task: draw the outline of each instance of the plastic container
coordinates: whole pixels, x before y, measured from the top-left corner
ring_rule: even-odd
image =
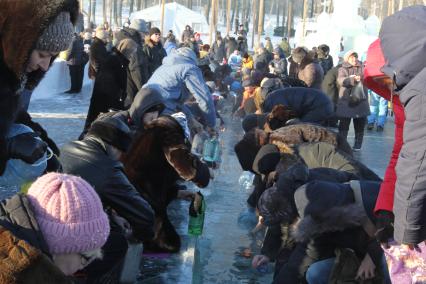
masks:
[[[189,207],[189,215],[188,234],[193,236],[197,236],[201,235],[203,231],[205,214],[206,206],[205,201],[203,195],[199,192],[197,192]]]
[[[203,155],[203,159],[204,161],[213,163],[220,162],[220,145],[219,141],[217,137],[213,136],[212,138],[208,139],[204,142]]]
[[[192,142],[191,153],[201,158],[203,155],[204,144],[207,139],[209,138],[207,133],[204,131],[201,132],[196,134],[195,134]]]
[[[244,171],[240,177],[239,179],[239,183],[242,188],[247,190],[251,189],[251,188],[253,184],[254,174],[248,171]]]
[[[39,160],[32,164],[29,164],[19,159],[9,159],[6,164],[6,167],[3,173],[0,177],[0,186],[9,187],[16,187],[20,188],[24,184],[33,181],[43,174],[47,166],[47,162],[53,155],[52,151],[47,147],[47,152]],[[34,131],[32,129],[24,125],[20,124],[13,124],[10,129],[8,134],[6,136],[7,138],[11,138],[21,134],[27,133],[31,133]]]

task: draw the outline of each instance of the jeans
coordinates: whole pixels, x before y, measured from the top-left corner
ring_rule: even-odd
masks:
[[[330,275],[334,266],[335,258],[330,258],[313,263],[309,268],[306,273],[306,281],[310,284],[327,284],[329,281]],[[383,279],[385,284],[391,284],[391,282],[385,257],[382,257],[381,268],[384,279]]]
[[[371,113],[368,117],[368,124],[373,124],[377,122],[377,126],[381,126],[383,127],[386,121],[386,119],[388,108],[388,101],[381,97],[377,94],[373,92],[369,91],[370,95],[370,111]]]
[[[329,282],[329,278],[335,261],[335,258],[330,258],[316,262],[311,265],[307,271],[306,276],[306,281],[310,284],[326,284]]]

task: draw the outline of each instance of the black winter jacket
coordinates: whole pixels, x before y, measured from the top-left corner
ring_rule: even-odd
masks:
[[[153,237],[154,214],[151,207],[140,195],[128,179],[124,171],[122,163],[109,157],[105,147],[98,139],[88,136],[82,141],[76,141],[68,143],[62,150],[61,161],[63,165],[64,172],[82,177],[92,185],[101,199],[104,207],[109,207],[115,210],[119,215],[127,220],[132,227],[135,237],[141,240],[147,240]]]
[[[226,58],[225,42],[222,40],[220,44],[217,43],[217,41],[214,42],[210,51],[210,54],[213,60],[217,61],[218,63],[222,63],[223,59]]]
[[[376,267],[381,267],[381,260],[383,256],[383,251],[374,236],[369,236],[362,226],[365,217],[368,217],[374,225],[375,217],[370,218],[379,191],[380,183],[366,181],[360,183],[363,205],[357,204],[350,184],[331,183],[314,181],[301,187],[296,191],[295,195],[300,221],[296,224],[293,235],[297,243],[288,261],[281,269],[273,283],[280,283],[285,279],[285,283],[296,283],[303,279],[305,272],[311,264],[317,261],[335,256],[335,248],[348,248],[353,250],[361,261],[368,252]],[[324,190],[324,186],[333,187],[338,190],[339,196],[336,200],[340,201],[339,205],[329,207],[330,193]],[[304,191],[297,196],[299,190]],[[314,194],[320,190],[321,194]],[[305,190],[308,186],[311,191]]]
[[[324,93],[328,96],[333,103],[335,107],[339,98],[339,86],[337,80],[339,68],[341,67],[341,65],[337,65],[339,66],[334,67],[328,71],[323,80],[321,88]]]
[[[109,54],[97,74],[88,112],[84,128],[84,132],[89,128],[91,124],[97,117],[100,113],[107,112],[109,109],[124,110],[124,104],[127,94],[126,90],[127,86],[127,71],[129,62],[119,51],[114,48],[111,54]]]
[[[327,58],[322,58],[318,59],[319,64],[320,64],[323,69],[324,73],[324,77],[328,72],[328,71],[332,69],[334,65],[332,56],[330,55],[328,55]]]
[[[131,81],[128,81],[127,90],[128,95],[125,102],[125,108],[129,107],[133,99],[136,94],[149,79],[148,66],[148,60],[145,55],[143,51],[143,47],[144,43],[139,32],[134,29],[126,27],[116,33],[115,36],[118,43],[122,40],[127,38],[131,39],[137,43],[138,47],[134,60],[130,60],[129,65],[129,72],[132,79]]]
[[[95,75],[99,72],[100,68],[103,64],[107,60],[108,54],[106,47],[106,44],[101,40],[95,37],[90,47],[90,54],[89,52],[90,58],[90,66],[93,71]]]
[[[147,68],[148,70],[148,78],[150,78],[157,68],[162,65],[163,58],[167,56],[166,52],[163,46],[160,41],[158,44],[154,45],[149,38],[148,36],[145,40],[145,43],[143,47],[143,52],[148,62]]]

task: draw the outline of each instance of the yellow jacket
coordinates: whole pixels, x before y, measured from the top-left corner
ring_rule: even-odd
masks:
[[[252,70],[254,67],[254,62],[252,57],[250,56],[246,59],[247,58],[243,58],[242,63],[242,68],[246,68]]]

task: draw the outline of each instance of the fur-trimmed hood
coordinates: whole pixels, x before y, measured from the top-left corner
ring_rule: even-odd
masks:
[[[152,49],[153,48],[158,46],[159,47],[163,47],[161,42],[160,42],[156,45],[154,45],[154,44],[151,40],[149,35],[146,35],[144,39],[144,44],[148,46],[148,47]]]
[[[380,189],[380,182],[368,181],[352,181],[345,184],[333,182],[314,180],[298,188],[294,194],[295,203],[300,219],[295,227],[294,236],[296,240],[302,242],[327,232],[342,231],[351,227],[363,226],[369,222],[375,223],[374,208]]]
[[[364,209],[359,205],[354,203],[349,205],[334,207],[321,214],[321,218],[315,219],[311,216],[307,216],[303,218],[300,218],[294,226],[292,234],[297,242],[302,242],[324,233],[342,231],[351,227],[361,226],[363,221],[366,216]]]
[[[0,204],[0,283],[4,284],[27,283],[44,283],[48,284],[59,283],[70,283],[65,276],[51,261],[48,254],[48,249],[33,213],[32,207],[28,199],[24,195],[18,194],[11,198],[3,201]]]
[[[0,229],[0,253],[1,257],[0,276],[0,283],[4,284],[27,283],[61,284],[68,283],[72,283],[52,262],[52,261],[39,250],[31,246],[30,244],[23,240],[18,238],[8,231],[4,229]]]
[[[325,142],[330,144],[336,146],[338,145],[337,138],[338,134],[324,127],[318,125],[306,123],[298,123],[300,124],[291,125],[280,128],[270,133],[269,138],[270,143],[274,143],[279,142],[285,143],[291,146],[307,142]]]
[[[76,0],[39,0],[35,1],[25,0],[20,1],[0,0],[0,77],[8,82],[18,88],[25,75],[25,70],[31,53],[34,49],[38,39],[51,22],[62,12],[69,12],[73,25],[77,21],[79,13],[79,2]],[[41,79],[45,72],[39,70],[28,74],[28,81],[29,87],[35,87]]]

